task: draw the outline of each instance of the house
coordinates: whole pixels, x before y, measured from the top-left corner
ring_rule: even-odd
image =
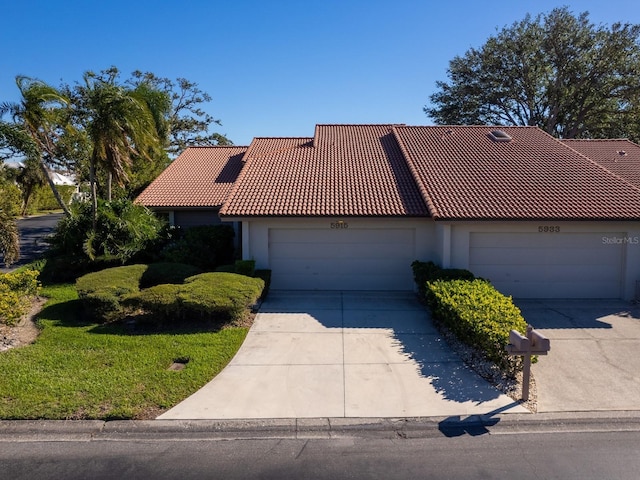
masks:
[[[209,146],[205,147],[189,147],[162,172],[139,196],[135,201],[167,217],[171,225],[185,227],[220,224],[221,220],[218,213],[231,190],[243,165],[242,159],[248,147],[226,146]]]
[[[446,267],[466,268],[489,280],[503,293],[528,298],[635,298],[640,274],[640,162],[626,162],[624,169],[609,165],[605,157],[595,159],[577,143],[559,141],[536,127],[361,125],[317,125],[313,138],[257,138],[236,157],[238,177],[220,204],[220,219],[242,224],[242,256],[256,261],[257,267],[272,269],[272,289],[409,290],[414,288],[410,265],[413,260],[432,260]],[[176,159],[186,165],[181,175],[162,174],[155,183],[163,184],[163,175],[176,180],[164,190],[165,208],[177,208],[190,191],[189,183],[204,180],[205,153],[196,148]],[[148,206],[150,193],[145,191],[138,200]],[[623,151],[635,152],[638,146],[629,142]]]

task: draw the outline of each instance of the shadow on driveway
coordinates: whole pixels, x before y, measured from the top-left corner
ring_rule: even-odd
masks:
[[[521,310],[526,321],[550,339],[552,348],[548,356],[542,356],[532,370],[537,386],[539,412],[618,410],[640,410],[640,306],[618,300],[529,300],[515,299],[515,303]]]
[[[270,293],[238,354],[221,374],[197,393],[160,417],[178,419],[349,417],[353,418],[427,416],[482,415],[501,409],[528,412],[474,373],[448,347],[431,322],[428,310],[418,302],[414,293],[358,292],[276,292]]]

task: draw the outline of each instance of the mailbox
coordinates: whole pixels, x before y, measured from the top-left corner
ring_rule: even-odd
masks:
[[[533,329],[530,334],[531,338],[531,352],[538,355],[546,355],[550,348],[550,340],[540,333]]]
[[[516,330],[511,330],[509,340],[511,345],[513,345],[515,350],[524,351],[528,350],[530,344],[530,340],[525,336],[521,334]]]
[[[531,362],[531,355],[546,355],[550,349],[550,340],[543,335],[533,329],[532,325],[528,325],[526,337],[515,330],[510,330],[509,340],[510,344],[506,346],[506,351],[511,355],[523,356],[523,370],[522,393],[522,400],[527,401],[529,397],[529,389]]]
[[[509,339],[510,344],[506,347],[507,352],[512,355],[525,355],[529,352],[531,343],[529,339],[515,330],[511,330],[510,334]]]

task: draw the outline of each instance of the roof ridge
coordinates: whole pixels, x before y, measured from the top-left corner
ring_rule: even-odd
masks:
[[[426,187],[420,178],[415,166],[400,137],[397,133],[397,125],[391,125],[391,132],[400,148],[404,159],[418,188],[429,211],[431,217],[435,220],[440,215]]]
[[[628,138],[624,138],[622,137],[620,138],[598,139],[579,139],[575,138],[569,139],[560,139],[561,142],[600,142],[602,143],[616,141],[623,141],[636,144]]]
[[[190,145],[185,148],[185,150],[190,149],[198,149],[217,148],[249,148],[249,146],[247,145]]]
[[[252,138],[254,139],[252,140],[263,139],[271,140],[284,139],[307,140],[313,140],[313,137],[301,136],[257,136]]]
[[[320,123],[316,124],[316,127],[321,126],[384,126],[388,127],[398,125],[407,126],[403,123],[397,123],[389,122],[387,123]]]
[[[602,170],[629,186],[638,192],[640,192],[640,188],[619,175],[613,172],[598,162],[576,150],[567,145],[562,139],[558,139],[554,137],[546,132],[544,132],[557,142],[567,148],[574,152],[585,159],[598,167]]]

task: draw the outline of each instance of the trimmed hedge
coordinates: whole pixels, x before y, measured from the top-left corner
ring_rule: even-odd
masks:
[[[464,269],[444,269],[430,261],[426,262],[414,261],[411,265],[413,271],[414,279],[418,287],[420,295],[424,297],[426,294],[426,283],[438,280],[472,280],[476,278],[473,273]]]
[[[112,321],[122,317],[125,312],[122,302],[129,295],[139,292],[141,288],[149,287],[164,283],[181,283],[188,277],[200,272],[198,268],[188,265],[172,263],[160,263],[148,265],[143,264],[109,268],[82,276],[76,280],[76,288],[86,312],[92,317],[100,321]]]
[[[521,357],[509,357],[504,348],[509,342],[509,334],[512,329],[518,330],[521,334],[526,334],[526,322],[517,306],[513,305],[512,298],[504,295],[495,289],[488,280],[476,278],[471,271],[461,269],[443,269],[434,263],[414,261],[412,265],[415,280],[421,295],[427,302],[436,320],[442,322],[459,340],[484,352],[486,357],[508,372],[513,373],[522,366]]]
[[[140,280],[147,269],[148,265],[131,265],[127,266],[110,268],[82,276],[76,280],[76,287],[78,294],[86,313],[97,320],[106,322],[115,320],[124,314],[121,302],[126,295],[139,291]]]
[[[435,317],[446,325],[461,341],[482,350],[488,358],[502,368],[512,371],[520,367],[519,357],[509,357],[504,348],[509,342],[510,330],[515,329],[525,335],[527,325],[518,308],[513,303],[511,298],[500,293],[486,280],[476,279],[474,280],[440,280],[426,283],[427,301]]]
[[[264,286],[264,280],[233,273],[221,272],[210,272],[187,278],[182,285],[158,285],[128,296],[124,302],[128,308],[141,311],[149,316],[155,321],[163,323],[173,323],[188,320],[235,320],[241,318],[245,311],[258,300],[262,293]]]

